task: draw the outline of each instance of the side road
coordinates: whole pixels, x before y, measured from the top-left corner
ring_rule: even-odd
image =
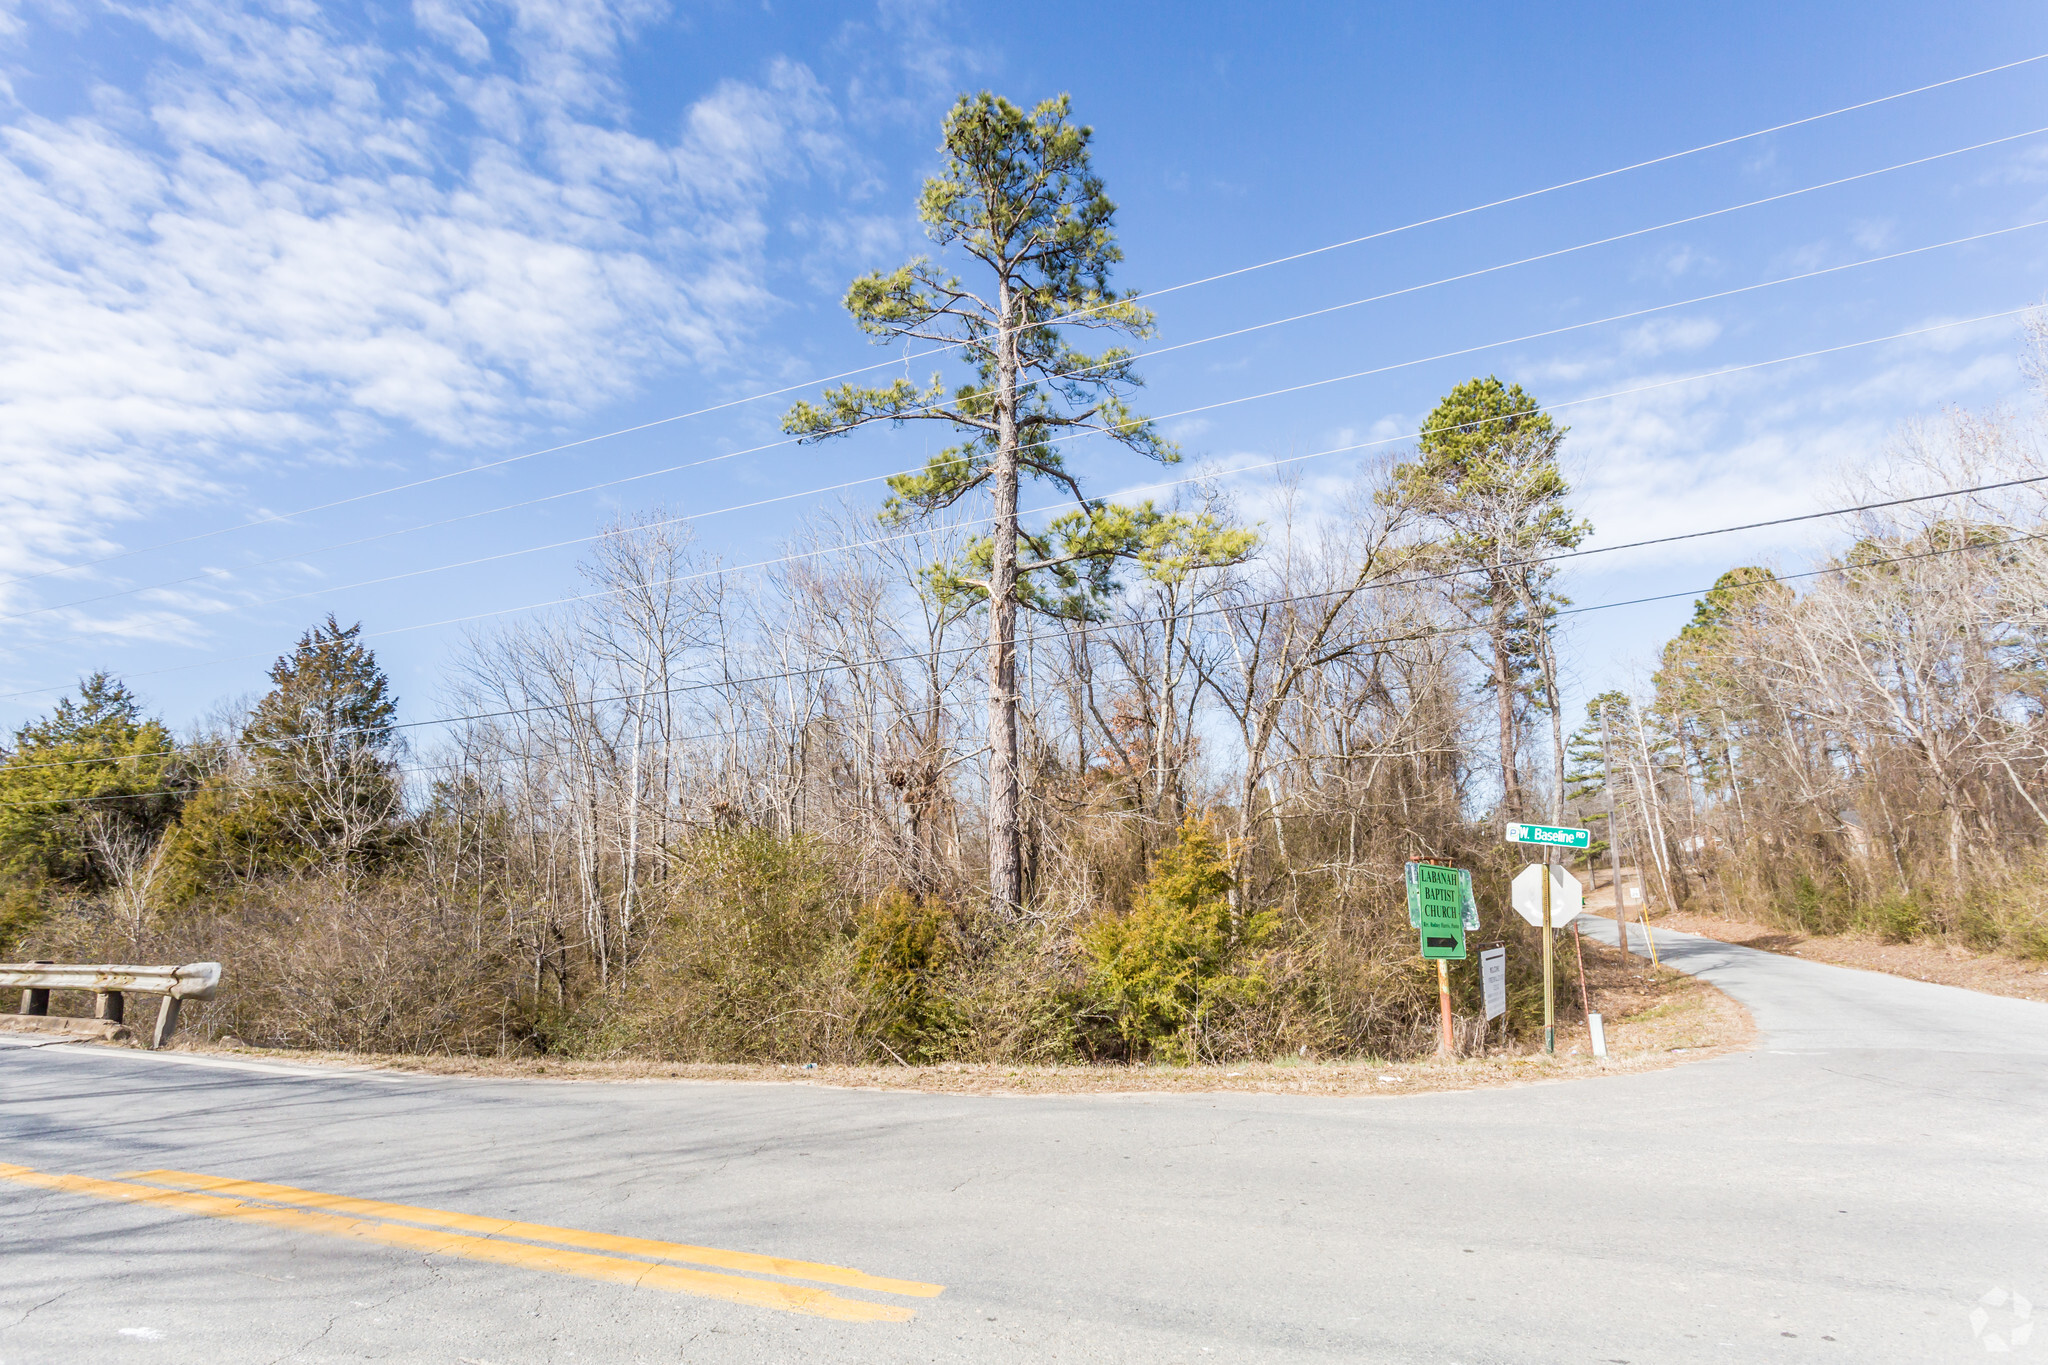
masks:
[[[1973,951],[1959,944],[1930,938],[1897,943],[1862,933],[1820,935],[1708,913],[1660,908],[1653,917],[1657,926],[1800,958],[2048,1003],[2048,961],[2026,959],[2003,953]],[[1585,910],[1612,916],[1615,893],[1610,883],[1585,889]],[[1624,885],[1635,880],[1634,868],[1623,868]],[[1595,883],[1612,872],[1602,867],[1591,877]],[[1585,888],[1588,874],[1574,873]]]
[[[1728,943],[1714,938],[1658,927],[1655,934],[1662,963],[1698,976],[1730,994],[1750,1009],[1768,1048],[1803,1047],[1867,1051],[1880,1049],[1916,1055],[1952,1050],[1978,1055],[2048,1056],[2048,1005],[1800,959]],[[1586,915],[1579,921],[1586,936],[1611,947],[1617,942],[1613,920]],[[1649,947],[1642,924],[1629,925],[1630,951],[1647,956]]]

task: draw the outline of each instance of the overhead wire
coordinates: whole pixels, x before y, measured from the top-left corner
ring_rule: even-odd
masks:
[[[2018,59],[1595,173],[1161,288],[1141,296],[1150,299],[1226,280],[1575,188],[2006,71],[2048,59],[2045,52]],[[28,574],[0,580],[2,587],[112,562],[402,492],[643,431],[895,365],[895,357],[865,366],[765,391],[603,433],[296,509]],[[1074,311],[1035,325],[1052,326],[1077,321],[1111,303]],[[956,343],[922,353],[921,358],[959,348]]]
[[[1775,366],[2024,314],[2034,310],[2030,305],[1811,350],[1545,405],[1534,411],[1559,412],[1585,405]],[[368,632],[359,638],[378,639],[592,600],[618,591],[608,589],[397,627]],[[1302,455],[1271,461],[1261,467],[1275,467],[1330,455],[1390,446],[1413,438],[1403,435],[1346,444]],[[240,655],[220,656],[127,675],[138,679],[267,656],[268,651]],[[1,694],[0,699],[12,699],[60,690],[68,684],[48,684]],[[1032,510],[1032,514],[1074,504],[1068,500]],[[1215,477],[1231,471],[1214,471],[1191,478]],[[803,552],[806,556],[837,551],[831,547],[819,552]],[[982,519],[964,519],[959,525],[973,524]],[[789,562],[800,556],[786,556],[776,562]]]
[[[2031,223],[2018,223],[2012,227],[2001,227],[1946,241],[1937,241],[1933,244],[1886,254],[1819,268],[1770,280],[1760,280],[1751,284],[1741,284],[1733,289],[1723,289],[1709,295],[1699,295],[1693,299],[1678,299],[1672,303],[1662,303],[1611,315],[1548,328],[1541,332],[1534,332],[1495,342],[1488,342],[1427,356],[1394,362],[1352,372],[1348,375],[1338,375],[1280,389],[1216,401],[1147,418],[1146,422],[1164,422],[1206,411],[1216,411],[1222,407],[1234,407],[1240,403],[1249,403],[1319,388],[1380,375],[1406,368],[1473,354],[1482,350],[1496,350],[1502,346],[1515,346],[1536,340],[1544,340],[1572,332],[1581,332],[1588,327],[1601,327],[1617,321],[1631,321],[1638,318],[1704,303],[1777,287],[1823,276],[1888,262],[1956,246],[1962,246],[2008,233],[2048,225],[2048,219],[2037,219]],[[460,561],[405,571],[338,585],[321,585],[257,602],[230,602],[216,608],[189,608],[181,614],[195,618],[228,614],[238,614],[266,606],[278,606],[287,602],[300,602],[306,598],[322,598],[364,587],[373,587],[437,573],[445,573],[454,569],[468,569],[489,563],[501,563],[507,559],[517,559],[523,555],[538,555],[576,544],[587,544],[593,540],[603,540],[605,532],[597,532],[588,536],[577,536],[537,546],[521,546],[513,551],[501,551],[495,555],[483,555]],[[686,581],[700,577],[722,577],[731,573],[743,573],[807,559],[816,559],[825,555],[838,555],[859,548],[925,536],[930,536],[985,522],[992,518],[968,518],[959,522],[949,522],[943,526],[921,526],[894,536],[884,536],[818,548],[813,551],[798,551],[742,565],[712,569],[669,581]],[[1179,479],[1163,479],[1123,489],[1124,493],[1139,493],[1205,481],[1218,476],[1213,470]],[[645,524],[645,528],[659,528],[703,520],[728,512],[724,508],[710,512],[696,512]],[[914,471],[897,471],[897,475],[871,475],[865,479],[855,479],[827,489],[815,489],[815,491],[836,491],[893,478]],[[1056,503],[1048,503],[1040,508],[1031,508],[1019,516],[1037,516],[1046,512],[1058,512],[1077,505],[1077,499],[1062,499]],[[18,620],[53,610],[62,610],[51,605],[51,608],[39,608],[0,616],[0,620]],[[1095,432],[1076,432],[1065,436],[1052,436],[1039,444],[1062,444],[1071,440],[1080,440]],[[1276,463],[1292,463],[1292,460],[1273,460],[1267,465],[1250,465],[1246,467],[1233,467],[1228,474],[1233,476],[1259,469],[1265,469]],[[1314,452],[1305,456],[1294,456],[1294,460],[1302,460],[1340,452],[1343,448],[1326,452]],[[810,493],[789,493],[779,498],[804,497]],[[778,501],[778,499],[764,499],[764,501]]]
[[[1772,576],[1781,583],[1924,560],[1953,554],[2005,548],[2018,544],[2048,540],[2048,533],[2018,535],[1991,542],[1972,541],[1962,544]],[[877,667],[892,663],[923,661],[952,654],[977,652],[986,649],[985,641],[974,644],[846,664],[822,665],[813,669],[787,671],[744,679],[708,681],[656,693],[642,692],[636,696],[667,695],[698,690],[731,688],[837,671]],[[1291,594],[1250,603],[1236,603],[1197,609],[1172,616],[1174,622],[1358,593],[1377,588],[1417,586],[1424,583],[1462,575],[1461,570],[1301,594]],[[1460,626],[1428,627],[1396,635],[1376,637],[1356,642],[1356,649],[1362,650],[1489,630],[1488,623],[1468,623]],[[1572,616],[1704,595],[1718,585],[1595,604],[1558,608],[1553,615]],[[149,791],[0,802],[0,809],[40,805],[73,805],[112,800],[131,800],[183,793],[179,788],[162,788]],[[708,731],[701,734],[646,741],[642,744],[678,744],[729,738],[738,734],[780,732],[787,727],[777,724]],[[575,709],[594,705],[595,700],[555,703],[489,713],[466,719],[493,719]],[[472,758],[440,764],[397,768],[398,772],[456,771],[475,762]],[[854,712],[847,718],[873,720],[882,716],[921,713],[929,708],[898,707],[887,711]],[[1161,617],[1088,624],[1111,628],[1140,624],[1165,624],[1169,618]],[[239,788],[244,791],[304,788],[305,782],[283,782]],[[1682,534],[1662,539],[1669,542],[1743,529],[1739,527]],[[1543,563],[1595,550],[1508,562],[1512,565]],[[124,755],[72,762],[107,763],[144,755]],[[491,762],[528,762],[526,755],[509,755]],[[397,729],[432,723],[449,723],[445,720],[436,722],[413,722],[382,728]],[[1840,511],[1810,516],[1840,515]],[[1873,506],[1889,506],[1903,500]]]
[[[1913,494],[1761,520],[1568,551],[1502,562],[1502,568],[1536,567],[1564,561],[1846,516],[1852,516],[1949,498],[1966,497],[2048,482],[2046,474]],[[610,696],[594,696],[575,703],[550,703],[531,708],[443,716],[376,727],[351,727],[311,732],[303,738],[337,737],[374,730],[379,733],[512,717],[582,705],[610,704],[650,697],[670,697],[697,691],[727,689],[814,675],[818,671],[844,671],[933,658],[944,654],[986,650],[986,641],[951,650],[927,651],[853,663],[711,681]],[[1314,593],[1297,594],[1217,610],[1239,611],[1369,590],[1420,586],[1467,576],[1471,570],[1447,570]],[[138,758],[174,756],[179,750],[171,749],[26,764],[5,763],[0,770],[18,772],[120,762]],[[241,741],[219,746],[224,753],[266,747],[260,742]],[[2021,536],[2002,543],[2016,543],[2041,537]],[[1099,623],[1110,626],[1133,624],[1127,621]],[[1784,579],[1804,577],[1809,574],[1780,575]],[[1666,600],[1656,597],[1634,600],[1640,602]],[[1859,566],[1890,561],[1859,561]]]
[[[1604,246],[2042,134],[2048,131],[2044,126],[1717,209],[1311,310],[1133,354],[1129,360],[1143,360],[1303,321]],[[350,548],[587,494],[798,444],[809,438],[790,437],[699,459],[275,557],[239,567],[242,571],[285,563],[302,563],[312,555]],[[336,587],[323,586],[260,602],[236,602],[208,611],[189,611],[185,614],[210,615],[236,612],[328,592],[336,592],[581,544],[601,538],[600,532]],[[89,597],[0,614],[2,621],[68,610],[163,589],[210,581],[218,582],[225,570],[204,569],[184,577],[141,584]],[[917,471],[904,470],[774,496],[669,519],[665,524],[690,522],[856,487]],[[1893,259],[1884,256],[1746,287],[1752,290]],[[1391,369],[1556,334],[1564,328],[1417,360]],[[1043,383],[1082,376],[1102,366],[1098,363],[1048,375]],[[1668,310],[1744,291],[1736,290],[1660,306]],[[1211,409],[1211,405],[1147,418],[1154,423]],[[927,404],[908,409],[904,421],[928,415],[941,405]],[[1573,325],[1586,328],[1644,314],[1639,312]],[[1923,252],[1979,239],[1973,237],[1916,249]],[[1379,369],[1326,382],[1385,372]]]

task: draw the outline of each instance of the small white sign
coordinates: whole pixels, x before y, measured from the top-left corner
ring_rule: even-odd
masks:
[[[1588,1016],[1588,1021],[1593,1053],[1594,1057],[1603,1058],[1608,1055],[1602,1015],[1595,1013]]]
[[[1502,1016],[1506,1012],[1507,1002],[1505,975],[1505,948],[1491,948],[1480,953],[1480,972],[1483,997],[1484,1017],[1489,1020]]]
[[[1625,900],[1629,903],[1638,903],[1642,901],[1642,888],[1636,884],[1625,887]]]

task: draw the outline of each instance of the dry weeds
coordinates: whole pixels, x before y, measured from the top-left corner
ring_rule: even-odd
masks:
[[[1558,1054],[1546,1057],[1539,1042],[1494,1043],[1485,1054],[1451,1059],[1295,1058],[1222,1066],[1128,1066],[961,1064],[890,1066],[767,1064],[681,1064],[655,1061],[367,1054],[253,1048],[235,1044],[177,1043],[177,1050],[429,1075],[553,1081],[761,1083],[975,1095],[1131,1094],[1228,1092],[1327,1095],[1409,1095],[1643,1072],[1746,1048],[1755,1033],[1747,1012],[1717,989],[1677,971],[1643,964],[1624,971],[1612,951],[1587,944],[1587,984],[1592,1007],[1605,1019],[1610,1056],[1594,1059],[1577,999],[1560,999]],[[1560,950],[1570,953],[1572,940],[1563,935]]]

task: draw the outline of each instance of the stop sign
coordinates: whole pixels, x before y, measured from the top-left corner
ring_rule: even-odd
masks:
[[[1543,922],[1542,891],[1545,872],[1549,873],[1551,885],[1551,922],[1553,929],[1565,926],[1583,911],[1583,896],[1580,882],[1560,865],[1530,864],[1514,877],[1512,883],[1512,903],[1515,910],[1532,926],[1541,927]]]

